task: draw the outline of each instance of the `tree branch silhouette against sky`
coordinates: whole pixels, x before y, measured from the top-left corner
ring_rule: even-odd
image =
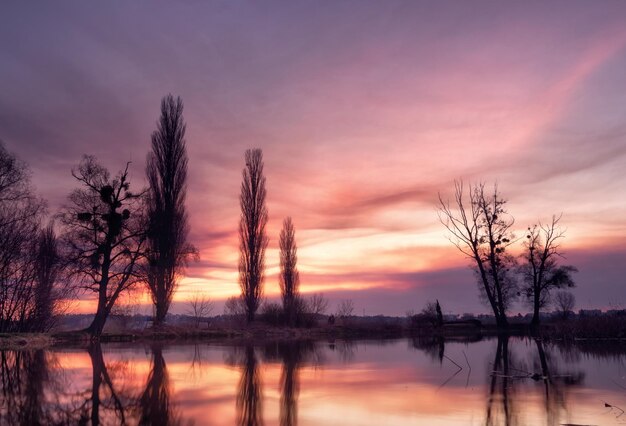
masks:
[[[248,147],[263,149],[268,211],[265,295],[278,298],[279,236],[283,218],[290,215],[298,227],[298,263],[302,293],[323,292],[332,301],[353,298],[357,314],[400,314],[438,298],[449,312],[486,312],[467,262],[449,243],[436,214],[438,191],[447,199],[454,194],[454,178],[470,182],[497,182],[520,237],[530,225],[563,213],[561,224],[568,230],[562,245],[567,263],[579,268],[574,292],[578,307],[626,307],[626,25],[626,3],[621,1],[481,2],[350,1],[340,2],[216,2],[179,4],[137,1],[95,4],[74,2],[7,2],[0,7],[0,135],[7,149],[29,164],[38,194],[49,200],[49,211],[57,211],[74,183],[69,170],[86,154],[95,155],[108,169],[117,170],[129,160],[132,184],[143,185],[145,160],[162,96],[171,93],[184,99],[187,128],[189,241],[198,248],[201,260],[190,265],[174,299],[172,312],[183,312],[183,301],[199,289],[218,302],[238,293],[238,232],[242,155]],[[77,309],[92,313],[93,302],[84,300]]]

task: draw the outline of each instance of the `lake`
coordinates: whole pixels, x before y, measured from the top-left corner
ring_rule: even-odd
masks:
[[[192,344],[103,344],[86,348],[55,348],[48,350],[1,352],[1,424],[94,424],[297,425],[611,425],[626,424],[626,379],[626,344],[581,342],[568,346],[512,337],[485,339],[473,342],[443,341],[439,339],[404,339],[381,341],[306,341],[253,344],[210,343]]]

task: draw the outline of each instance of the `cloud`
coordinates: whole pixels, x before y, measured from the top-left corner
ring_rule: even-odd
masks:
[[[201,261],[188,267],[189,280],[180,291],[203,286],[218,298],[237,291],[239,195],[244,149],[257,146],[264,150],[268,191],[269,223],[268,277],[276,277],[277,239],[283,217],[293,216],[300,250],[301,271],[312,280],[306,284],[347,296],[349,287],[366,309],[405,309],[406,300],[441,297],[455,310],[478,309],[475,286],[452,249],[445,249],[445,234],[436,217],[437,192],[447,195],[455,178],[499,184],[521,228],[562,211],[568,231],[568,248],[616,247],[626,236],[624,191],[626,158],[623,98],[626,33],[621,22],[626,6],[615,2],[596,9],[583,2],[506,5],[492,3],[427,5],[416,2],[342,2],[322,9],[315,2],[152,5],[142,2],[95,5],[67,3],[32,5],[23,2],[0,6],[0,138],[32,167],[34,183],[55,211],[75,185],[69,172],[84,153],[96,154],[113,172],[132,159],[133,186],[144,186],[144,162],[162,96],[170,92],[184,97],[189,159],[188,205],[192,240],[200,250]],[[591,259],[589,280],[607,287],[609,278],[589,251],[577,260]]]

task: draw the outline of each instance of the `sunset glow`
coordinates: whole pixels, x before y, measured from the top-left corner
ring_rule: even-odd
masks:
[[[594,9],[586,2],[456,2],[389,2],[330,2],[323,7],[317,2],[192,3],[139,9],[135,2],[91,5],[86,3],[13,4],[11,15],[0,13],[0,136],[9,151],[28,161],[38,193],[48,200],[50,216],[57,212],[76,183],[69,173],[84,154],[94,154],[113,172],[132,160],[132,188],[146,186],[144,167],[161,97],[170,92],[184,99],[189,161],[187,204],[191,228],[190,241],[199,248],[200,260],[189,266],[174,299],[173,313],[182,313],[190,296],[199,291],[218,301],[214,314],[221,313],[223,300],[238,293],[238,248],[239,196],[244,150],[254,147],[263,149],[269,214],[265,296],[278,297],[278,237],[283,219],[291,215],[295,225],[302,293],[323,292],[331,301],[331,311],[339,299],[354,299],[356,313],[400,315],[436,298],[444,301],[444,312],[484,312],[467,260],[451,245],[437,215],[438,195],[452,197],[454,181],[497,183],[515,220],[516,236],[521,237],[528,226],[562,213],[567,233],[562,245],[568,262],[578,267],[574,292],[581,308],[625,306],[626,256],[626,2],[607,2]],[[411,404],[419,400],[422,415],[442,397],[430,386],[414,390]],[[72,306],[73,312],[94,312],[92,294]],[[311,371],[304,371],[302,404],[305,414]],[[232,380],[230,371],[211,373],[211,384]],[[146,312],[151,308],[148,295],[138,296]],[[403,390],[393,388],[389,404],[404,403],[394,395]],[[269,368],[265,375],[274,382],[277,373]],[[389,406],[390,411],[405,413],[406,407]],[[175,363],[169,363],[170,374],[178,374]],[[527,310],[522,303],[512,311]]]

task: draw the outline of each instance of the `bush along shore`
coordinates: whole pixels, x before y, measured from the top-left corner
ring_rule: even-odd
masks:
[[[495,323],[476,319],[441,321],[415,316],[405,318],[380,316],[366,317],[350,316],[340,317],[320,315],[309,319],[298,326],[286,326],[276,322],[274,318],[261,317],[249,325],[241,318],[222,316],[193,322],[180,320],[175,323],[155,326],[148,322],[143,322],[121,317],[111,323],[99,338],[100,342],[117,342],[168,341],[175,342],[198,341],[232,341],[346,339],[385,339],[415,337],[423,338],[436,337],[452,339],[476,340],[486,337],[504,334],[520,336],[533,336],[548,340],[566,341],[585,340],[626,340],[626,315],[601,313],[594,315],[574,315],[568,318],[555,318],[545,321],[536,329],[526,322],[512,323],[505,329],[498,327]],[[47,333],[0,333],[0,348],[42,348],[58,345],[81,345],[90,343],[93,338],[87,331],[61,330]]]

